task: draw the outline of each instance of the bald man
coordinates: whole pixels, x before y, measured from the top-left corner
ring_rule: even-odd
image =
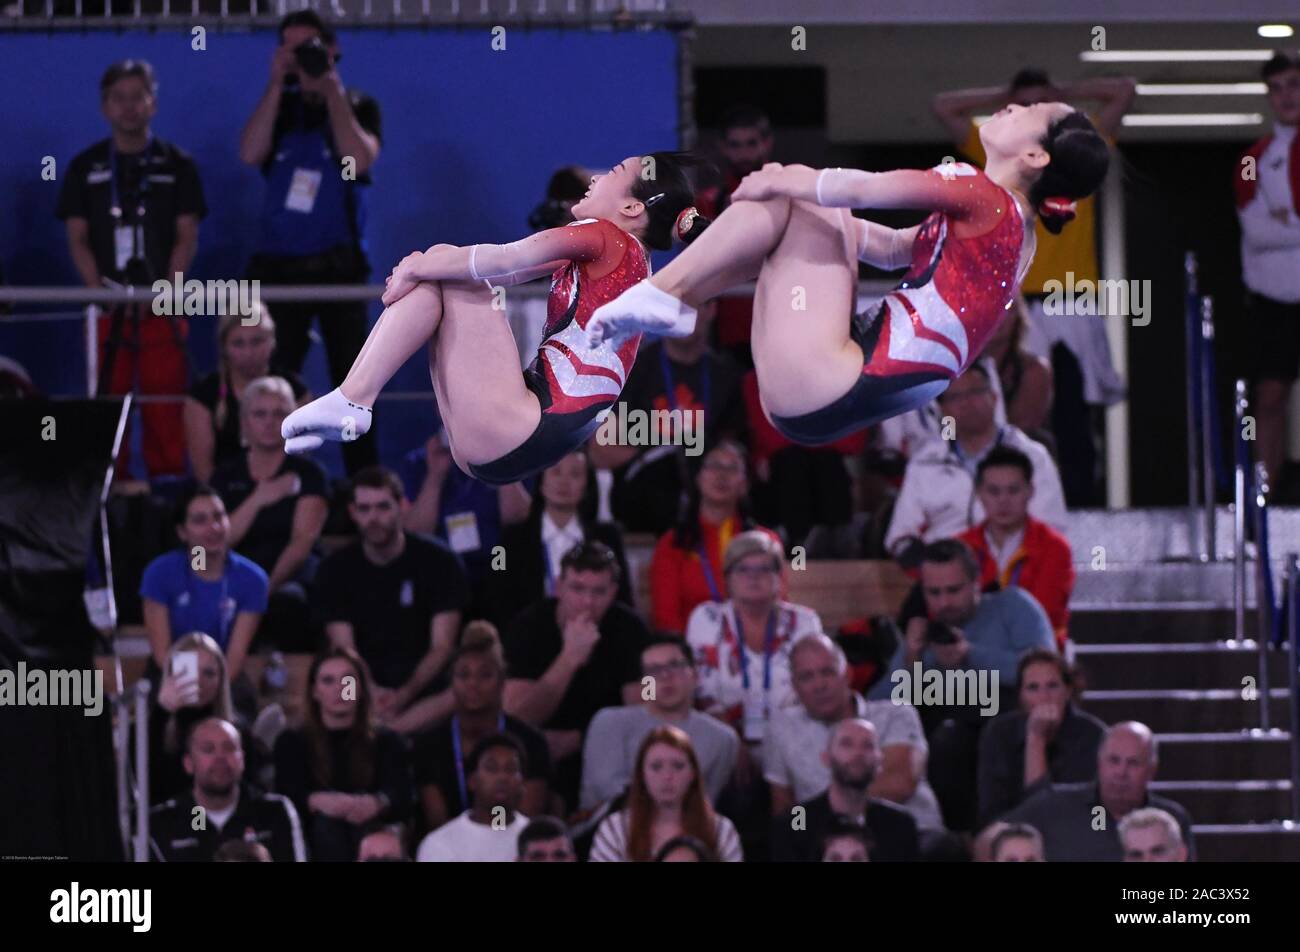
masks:
[[[1158,767],[1158,752],[1155,737],[1146,725],[1131,720],[1109,727],[1098,753],[1098,773],[1096,782],[1053,785],[1041,790],[1004,816],[1006,821],[1027,823],[1041,831],[1048,861],[1121,861],[1125,855],[1119,834],[1120,821],[1138,809],[1153,807],[1165,811],[1177,821],[1190,858],[1196,858],[1190,818],[1181,805],[1153,794],[1148,790]]]
[[[838,817],[865,826],[871,831],[874,843],[870,851],[871,862],[917,861],[920,857],[917,824],[910,814],[897,805],[869,796],[868,790],[881,766],[882,754],[876,729],[869,720],[848,718],[836,723],[830,731],[822,762],[830,769],[830,786],[821,795],[792,807],[789,812],[773,818],[772,859],[778,862],[815,862],[821,859],[820,846]]]
[[[188,737],[182,766],[194,781],[188,794],[153,808],[150,821],[151,859],[160,862],[211,862],[222,843],[232,840],[263,844],[275,862],[304,862],[306,855],[298,814],[291,801],[277,794],[260,794],[244,785],[244,756],[239,732],[230,722],[213,716],[194,725]]]

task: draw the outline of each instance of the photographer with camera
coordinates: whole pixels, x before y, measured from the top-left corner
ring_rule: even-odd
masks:
[[[365,187],[371,185],[370,171],[380,152],[381,127],[379,105],[367,95],[345,88],[336,67],[341,57],[333,30],[311,9],[285,15],[279,26],[280,43],[273,55],[268,86],[240,136],[240,160],[260,168],[266,181],[259,242],[247,275],[268,284],[364,284],[371,270],[364,251]],[[333,385],[342,382],[363,344],[369,328],[365,301],[280,302],[276,307],[277,353],[286,368],[300,373],[310,345],[309,332],[313,319],[319,316]],[[355,441],[343,443],[344,462],[350,475],[378,461],[373,429]]]
[[[938,704],[928,701],[916,706],[930,744],[930,782],[941,803],[946,827],[956,831],[970,830],[974,822],[978,743],[983,729],[996,711],[1014,708],[1019,658],[1031,648],[1055,650],[1054,634],[1048,616],[1034,598],[1016,586],[992,593],[981,593],[979,562],[970,547],[958,539],[946,539],[926,545],[921,556],[920,578],[928,616],[909,620],[904,638],[889,663],[890,673],[878,681],[868,694],[871,699],[891,698],[899,686],[912,682],[916,669],[984,673],[992,681],[994,706],[978,704],[968,697],[944,696]],[[906,700],[915,696],[908,690]]]
[[[110,65],[100,80],[101,109],[112,135],[76,155],[68,166],[55,214],[65,222],[70,254],[81,280],[87,287],[146,286],[188,270],[198,245],[199,220],[207,213],[196,165],[188,153],[152,134],[151,123],[157,111],[157,82],[149,62],[128,59]],[[156,319],[144,305],[115,305],[98,323],[100,373],[98,394],[178,395],[175,402],[146,403],[139,410],[144,428],[143,455],[149,477],[183,476],[187,468],[181,398],[188,386],[184,323],[176,318]],[[118,471],[124,478],[132,439],[123,437]]]

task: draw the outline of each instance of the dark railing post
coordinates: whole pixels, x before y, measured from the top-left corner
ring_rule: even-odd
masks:
[[[1197,369],[1201,380],[1200,420],[1201,440],[1201,486],[1203,494],[1205,542],[1203,560],[1213,563],[1217,557],[1217,548],[1215,514],[1215,466],[1214,462],[1212,422],[1213,418],[1214,382],[1210,371],[1211,363],[1209,355],[1214,343],[1213,302],[1209,296],[1201,296],[1201,332],[1200,365]]]
[[[1241,436],[1243,419],[1248,413],[1246,381],[1238,379],[1236,383],[1234,406],[1234,497],[1233,546],[1234,580],[1233,585],[1234,639],[1239,642],[1245,641],[1245,597],[1246,575],[1245,536],[1247,501],[1247,462],[1243,457]],[[1257,602],[1260,593],[1257,589]]]
[[[1197,260],[1193,251],[1185,254],[1186,293],[1185,322],[1185,362],[1187,449],[1187,467],[1189,547],[1193,555],[1199,553],[1204,560],[1205,552],[1203,547],[1198,548],[1199,524],[1197,509],[1200,496],[1197,459],[1199,440],[1197,386],[1199,371],[1200,330],[1197,325],[1192,306],[1198,290],[1197,271]]]
[[[1297,629],[1297,583],[1300,579],[1300,556],[1293,552],[1287,555],[1285,571],[1285,602],[1287,610],[1288,684],[1290,719],[1291,775],[1291,812],[1293,820],[1300,821],[1300,696],[1297,684],[1297,662],[1300,657],[1300,633]]]

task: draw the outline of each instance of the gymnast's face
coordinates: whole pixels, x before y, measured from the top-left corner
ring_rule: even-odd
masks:
[[[630,227],[630,219],[635,219],[645,214],[644,205],[632,195],[632,188],[642,173],[643,164],[640,156],[630,156],[605,173],[593,175],[590,186],[583,198],[573,205],[572,212],[576,219],[599,218],[611,221],[623,227]],[[648,178],[654,166],[646,166],[646,174]]]
[[[1075,110],[1067,104],[1059,102],[1037,102],[1027,106],[1012,102],[999,111],[979,129],[980,138],[989,160],[1018,158],[1030,168],[1042,168],[1050,160],[1041,143],[1052,124]]]

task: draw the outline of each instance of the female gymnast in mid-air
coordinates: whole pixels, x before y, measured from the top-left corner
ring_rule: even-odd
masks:
[[[691,242],[708,224],[693,208],[693,191],[686,171],[695,161],[681,153],[662,152],[626,159],[605,175],[595,176],[586,196],[572,207],[577,221],[506,245],[438,246],[406,256],[391,273],[383,296],[384,310],[340,388],[290,414],[281,426],[288,453],[306,453],[328,440],[352,440],[369,430],[375,399],[405,361],[427,344],[433,388],[453,458],[463,471],[493,485],[516,481],[550,466],[586,442],[620,394],[636,356],[641,335],[634,333],[592,346],[585,328],[594,309],[650,275],[649,249],[668,249],[674,237]],[[492,287],[521,283],[552,274],[543,339],[534,361],[521,373],[517,345]]]
[[[1007,106],[979,129],[987,158],[985,170],[950,162],[929,170],[899,170],[881,173],[771,164],[745,178],[708,233],[655,275],[596,310],[587,328],[593,342],[622,339],[635,332],[679,337],[692,331],[698,305],[726,289],[757,276],[751,344],[762,403],[774,426],[793,441],[813,445],[828,442],[931,401],[979,355],[1013,302],[1034,253],[1034,215],[1054,234],[1073,216],[1073,201],[1095,192],[1107,172],[1109,150],[1086,116],[1059,102]],[[869,313],[853,317],[858,259],[889,270],[909,268],[900,285]],[[898,231],[851,216],[852,208],[932,210],[919,226]]]

